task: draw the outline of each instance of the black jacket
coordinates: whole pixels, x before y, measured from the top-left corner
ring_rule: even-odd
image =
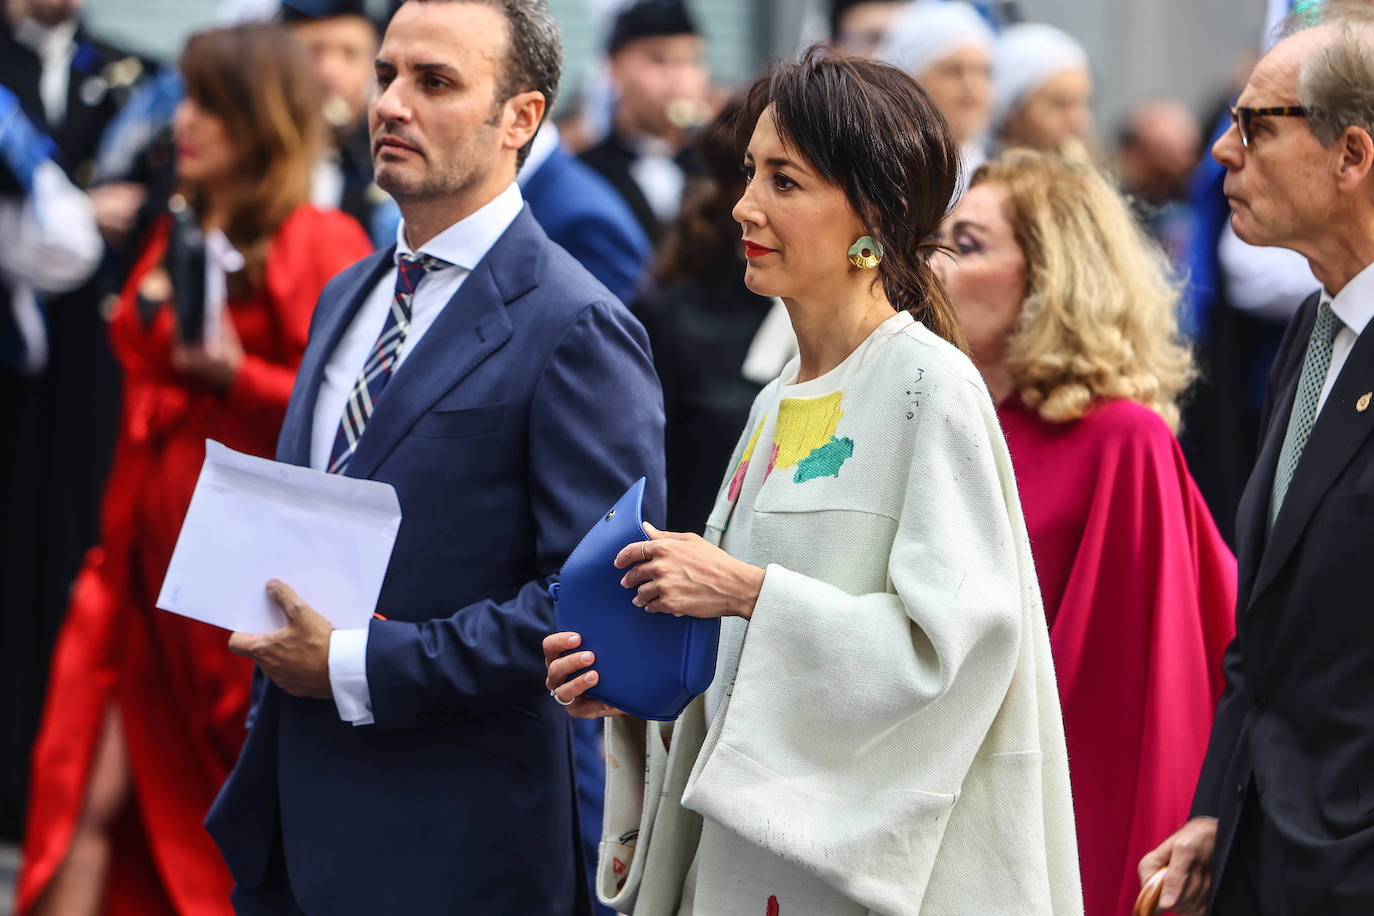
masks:
[[[580,158],[610,183],[627,203],[652,243],[656,246],[662,239],[667,227],[660,221],[630,172],[630,168],[639,155],[627,141],[612,133],[600,143],[582,152]],[[689,145],[674,158],[676,163],[688,178],[701,176],[702,168],[694,145]]]
[[[1262,422],[1260,454],[1241,501],[1237,525],[1239,573],[1237,636],[1225,654],[1227,687],[1218,708],[1194,804],[1194,814],[1219,818],[1212,888],[1220,887],[1248,787],[1253,779],[1262,821],[1277,837],[1283,868],[1277,879],[1284,913],[1374,914],[1374,437],[1374,332],[1361,334],[1317,419],[1272,531],[1266,531],[1271,488],[1319,298],[1315,294],[1303,305],[1290,324],[1272,369]]]

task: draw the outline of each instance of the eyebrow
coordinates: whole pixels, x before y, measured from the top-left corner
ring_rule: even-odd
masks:
[[[965,218],[955,221],[952,227],[952,232],[956,232],[970,228],[986,232],[988,227],[974,220]]]
[[[457,79],[460,71],[448,64],[435,62],[433,63],[420,63],[413,65],[412,69],[424,73],[433,73]],[[386,70],[392,72],[398,72],[397,65],[387,59],[377,58],[374,62],[374,68],[378,70]]]
[[[412,69],[422,72],[439,74],[455,78],[459,75],[459,71],[454,67],[448,64],[435,62],[436,63],[420,63],[413,65]]]
[[[764,160],[765,165],[775,168],[791,168],[807,172],[806,167],[795,161],[784,157],[769,157]],[[752,151],[746,150],[744,155],[747,160],[755,160]]]

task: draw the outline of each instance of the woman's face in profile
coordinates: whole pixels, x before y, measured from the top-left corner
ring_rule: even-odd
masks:
[[[1026,261],[1012,230],[1010,198],[1006,189],[996,184],[987,183],[974,186],[964,196],[940,229],[940,241],[954,250],[955,254],[937,253],[931,263],[947,290],[976,361],[982,366],[1000,361],[1008,337],[1015,326],[1026,291]]]
[[[232,178],[239,167],[239,156],[231,140],[225,122],[188,96],[178,105],[173,118],[173,128],[176,156],[176,169],[179,179],[202,186]]]
[[[836,289],[854,268],[848,260],[848,249],[866,231],[841,189],[827,182],[794,151],[785,146],[774,125],[771,107],[761,115],[746,151],[744,165],[747,185],[732,214],[742,228],[746,259],[745,284],[758,295],[788,298],[824,296],[827,289]]]

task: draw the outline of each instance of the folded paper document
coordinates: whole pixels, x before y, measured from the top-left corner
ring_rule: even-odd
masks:
[[[242,454],[207,439],[206,458],[156,604],[158,608],[232,630],[261,634],[283,627],[286,618],[265,594],[267,580],[278,578],[292,586],[302,599],[340,628],[364,628],[372,617],[402,518],[397,495],[388,483],[346,477]]]

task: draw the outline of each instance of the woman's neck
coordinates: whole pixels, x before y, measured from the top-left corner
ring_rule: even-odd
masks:
[[[1012,375],[1003,356],[993,358],[984,356],[975,351],[972,355],[975,366],[984,380],[994,403],[999,405],[1016,390]]]
[[[832,370],[846,358],[884,321],[894,314],[893,307],[879,287],[871,286],[866,279],[861,290],[843,299],[839,304],[821,297],[798,299],[784,298],[798,343],[800,366],[797,382],[805,382],[823,375]]]
[[[202,193],[202,209],[200,215],[201,228],[207,232],[217,229],[223,231],[227,228],[232,216],[232,203],[238,192],[238,188],[225,186],[217,189],[205,188]]]

